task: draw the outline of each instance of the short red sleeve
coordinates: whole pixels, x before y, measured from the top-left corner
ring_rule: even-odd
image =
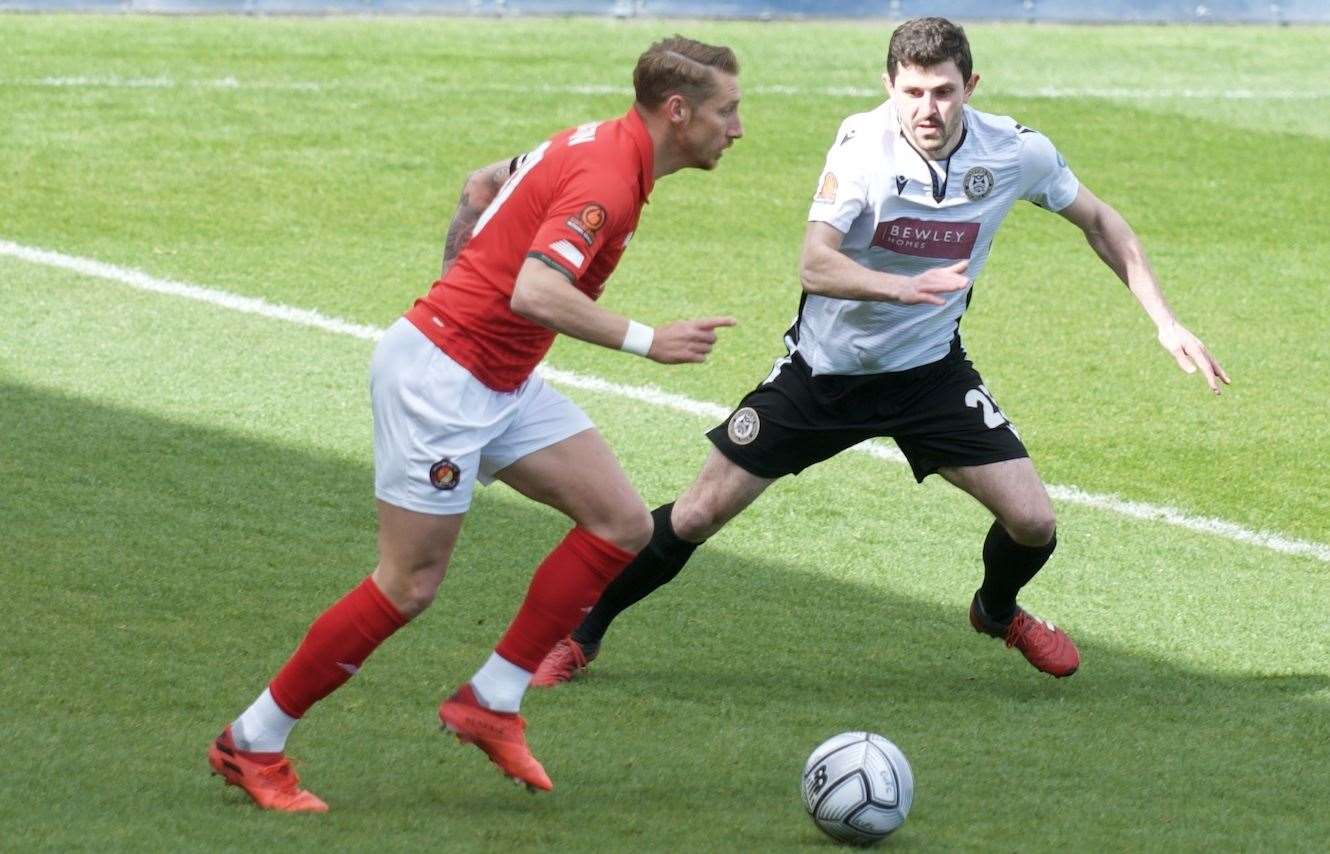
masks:
[[[534,237],[528,253],[563,270],[575,282],[587,271],[595,257],[614,235],[620,234],[636,220],[637,208],[636,200],[619,175],[607,170],[582,170],[567,179]]]

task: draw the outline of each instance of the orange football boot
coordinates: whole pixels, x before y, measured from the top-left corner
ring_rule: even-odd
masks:
[[[541,662],[534,674],[531,683],[532,687],[551,687],[570,681],[594,659],[596,650],[589,656],[585,647],[570,636],[559,641]]]
[[[482,707],[468,682],[442,703],[439,710],[439,717],[444,728],[454,733],[460,742],[474,744],[482,750],[504,775],[526,785],[530,792],[538,790],[550,791],[554,786],[543,768],[530,751],[524,735],[525,721],[519,714],[498,712]]]
[[[988,618],[977,591],[969,612],[970,623],[976,631],[1003,640],[1008,648],[1016,647],[1032,666],[1057,678],[1068,677],[1077,671],[1080,661],[1078,651],[1074,643],[1064,631],[1053,624],[1031,614],[1018,606],[1011,621],[1004,625]]]
[[[231,733],[231,728],[228,724],[210,746],[208,752],[208,761],[214,772],[224,778],[227,784],[241,787],[259,808],[271,810],[293,812],[328,812],[328,805],[309,791],[299,788],[299,779],[287,758],[283,757],[275,763],[263,764],[247,757],[247,752],[236,748]]]

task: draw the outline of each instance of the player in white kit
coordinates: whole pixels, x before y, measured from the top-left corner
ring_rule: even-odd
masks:
[[[836,135],[814,195],[801,258],[803,290],[797,319],[785,337],[788,353],[724,423],[707,433],[714,447],[697,478],[674,503],[655,509],[653,540],[608,588],[582,624],[544,659],[532,684],[551,685],[568,680],[597,654],[604,633],[616,615],[674,577],[695,550],[775,482],[871,437],[893,437],[920,482],[934,471],[981,502],[996,517],[981,548],[985,574],[968,611],[972,627],[1018,648],[1033,666],[1058,678],[1072,675],[1079,665],[1079,653],[1066,633],[1017,606],[1016,594],[1046,562],[1056,546],[1054,509],[1024,446],[960,345],[959,323],[1002,220],[1020,198],[1060,214],[1079,227],[1102,260],[1119,276],[1156,326],[1160,343],[1187,373],[1200,371],[1213,393],[1230,380],[1202,343],[1174,319],[1134,232],[1118,213],[1083,187],[1047,138],[1009,118],[983,113],[966,105],[977,84],[964,31],[944,18],[921,18],[902,24],[892,35],[883,82],[890,98],[876,109],[846,118]]]

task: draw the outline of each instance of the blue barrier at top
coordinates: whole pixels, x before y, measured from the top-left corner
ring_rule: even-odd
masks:
[[[869,17],[901,19],[922,15],[940,15],[963,20],[998,20],[1106,22],[1177,22],[1330,23],[1330,0],[724,0],[715,3],[696,0],[0,0],[0,11],[67,11],[204,13],[233,12],[263,14],[372,13],[399,14],[547,15],[570,14],[590,15],[777,19],[786,18]]]

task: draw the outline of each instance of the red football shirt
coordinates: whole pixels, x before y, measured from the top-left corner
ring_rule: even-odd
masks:
[[[477,222],[471,236],[448,272],[404,315],[434,343],[491,389],[506,392],[518,389],[548,351],[557,333],[511,312],[510,301],[518,271],[528,257],[535,257],[565,273],[579,290],[596,300],[631,238],[653,183],[653,144],[635,108],[619,119],[585,124],[559,133],[519,159],[517,167]]]

